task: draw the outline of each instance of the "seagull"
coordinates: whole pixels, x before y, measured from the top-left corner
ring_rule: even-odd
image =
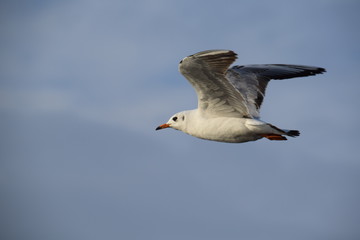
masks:
[[[280,64],[265,64],[239,65],[229,68],[232,63],[237,59],[237,54],[230,50],[207,50],[186,57],[179,62],[179,71],[190,83],[196,91],[198,99],[198,109],[183,111],[173,115],[168,122],[157,127],[156,130],[171,128],[178,130],[198,138],[220,142],[239,143],[258,140],[262,138],[266,138],[270,140],[287,140],[286,136],[295,137],[300,135],[299,130],[292,130],[282,129],[264,121],[260,120],[260,108],[264,98],[267,85],[271,79],[280,80],[292,78],[310,76],[327,72],[324,68],[311,66]]]

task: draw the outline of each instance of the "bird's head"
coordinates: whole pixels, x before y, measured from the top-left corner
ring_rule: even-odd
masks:
[[[186,125],[186,121],[187,117],[186,116],[186,112],[181,112],[173,115],[168,121],[168,122],[157,127],[156,130],[159,130],[171,127],[177,130],[183,131]]]

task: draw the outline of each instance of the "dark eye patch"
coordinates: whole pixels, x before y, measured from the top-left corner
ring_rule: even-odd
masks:
[[[172,119],[173,121],[177,121],[177,117],[173,117]]]

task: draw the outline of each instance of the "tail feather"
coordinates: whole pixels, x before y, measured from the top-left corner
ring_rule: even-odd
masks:
[[[277,131],[277,133],[262,134],[261,136],[266,138],[270,140],[286,140],[288,139],[284,136],[296,137],[300,135],[300,132],[297,130],[289,130],[277,128],[276,126],[269,124],[268,124],[270,127]]]
[[[296,137],[300,135],[300,132],[297,130],[285,130],[285,132],[287,136]]]
[[[281,133],[276,133],[279,135],[284,135],[294,137],[296,137],[300,135],[300,132],[297,130],[293,130],[281,129],[271,124],[267,124],[271,127]]]

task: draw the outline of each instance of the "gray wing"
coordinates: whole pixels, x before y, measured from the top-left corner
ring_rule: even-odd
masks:
[[[302,77],[320,74],[326,71],[326,69],[312,66],[295,65],[277,64],[260,64],[258,65],[253,65],[235,66],[227,70],[226,77],[231,84],[240,92],[244,100],[250,115],[255,118],[259,118],[259,111],[265,95],[265,91],[268,83],[271,79],[281,80],[291,78]]]
[[[236,53],[229,50],[211,50],[207,51],[203,51],[187,57],[182,60],[179,65],[179,70],[192,85],[196,91],[198,98],[198,108],[204,115],[214,117],[218,116],[237,117],[251,117],[243,96],[240,91],[237,90],[225,76],[225,74],[229,66],[236,60]]]

